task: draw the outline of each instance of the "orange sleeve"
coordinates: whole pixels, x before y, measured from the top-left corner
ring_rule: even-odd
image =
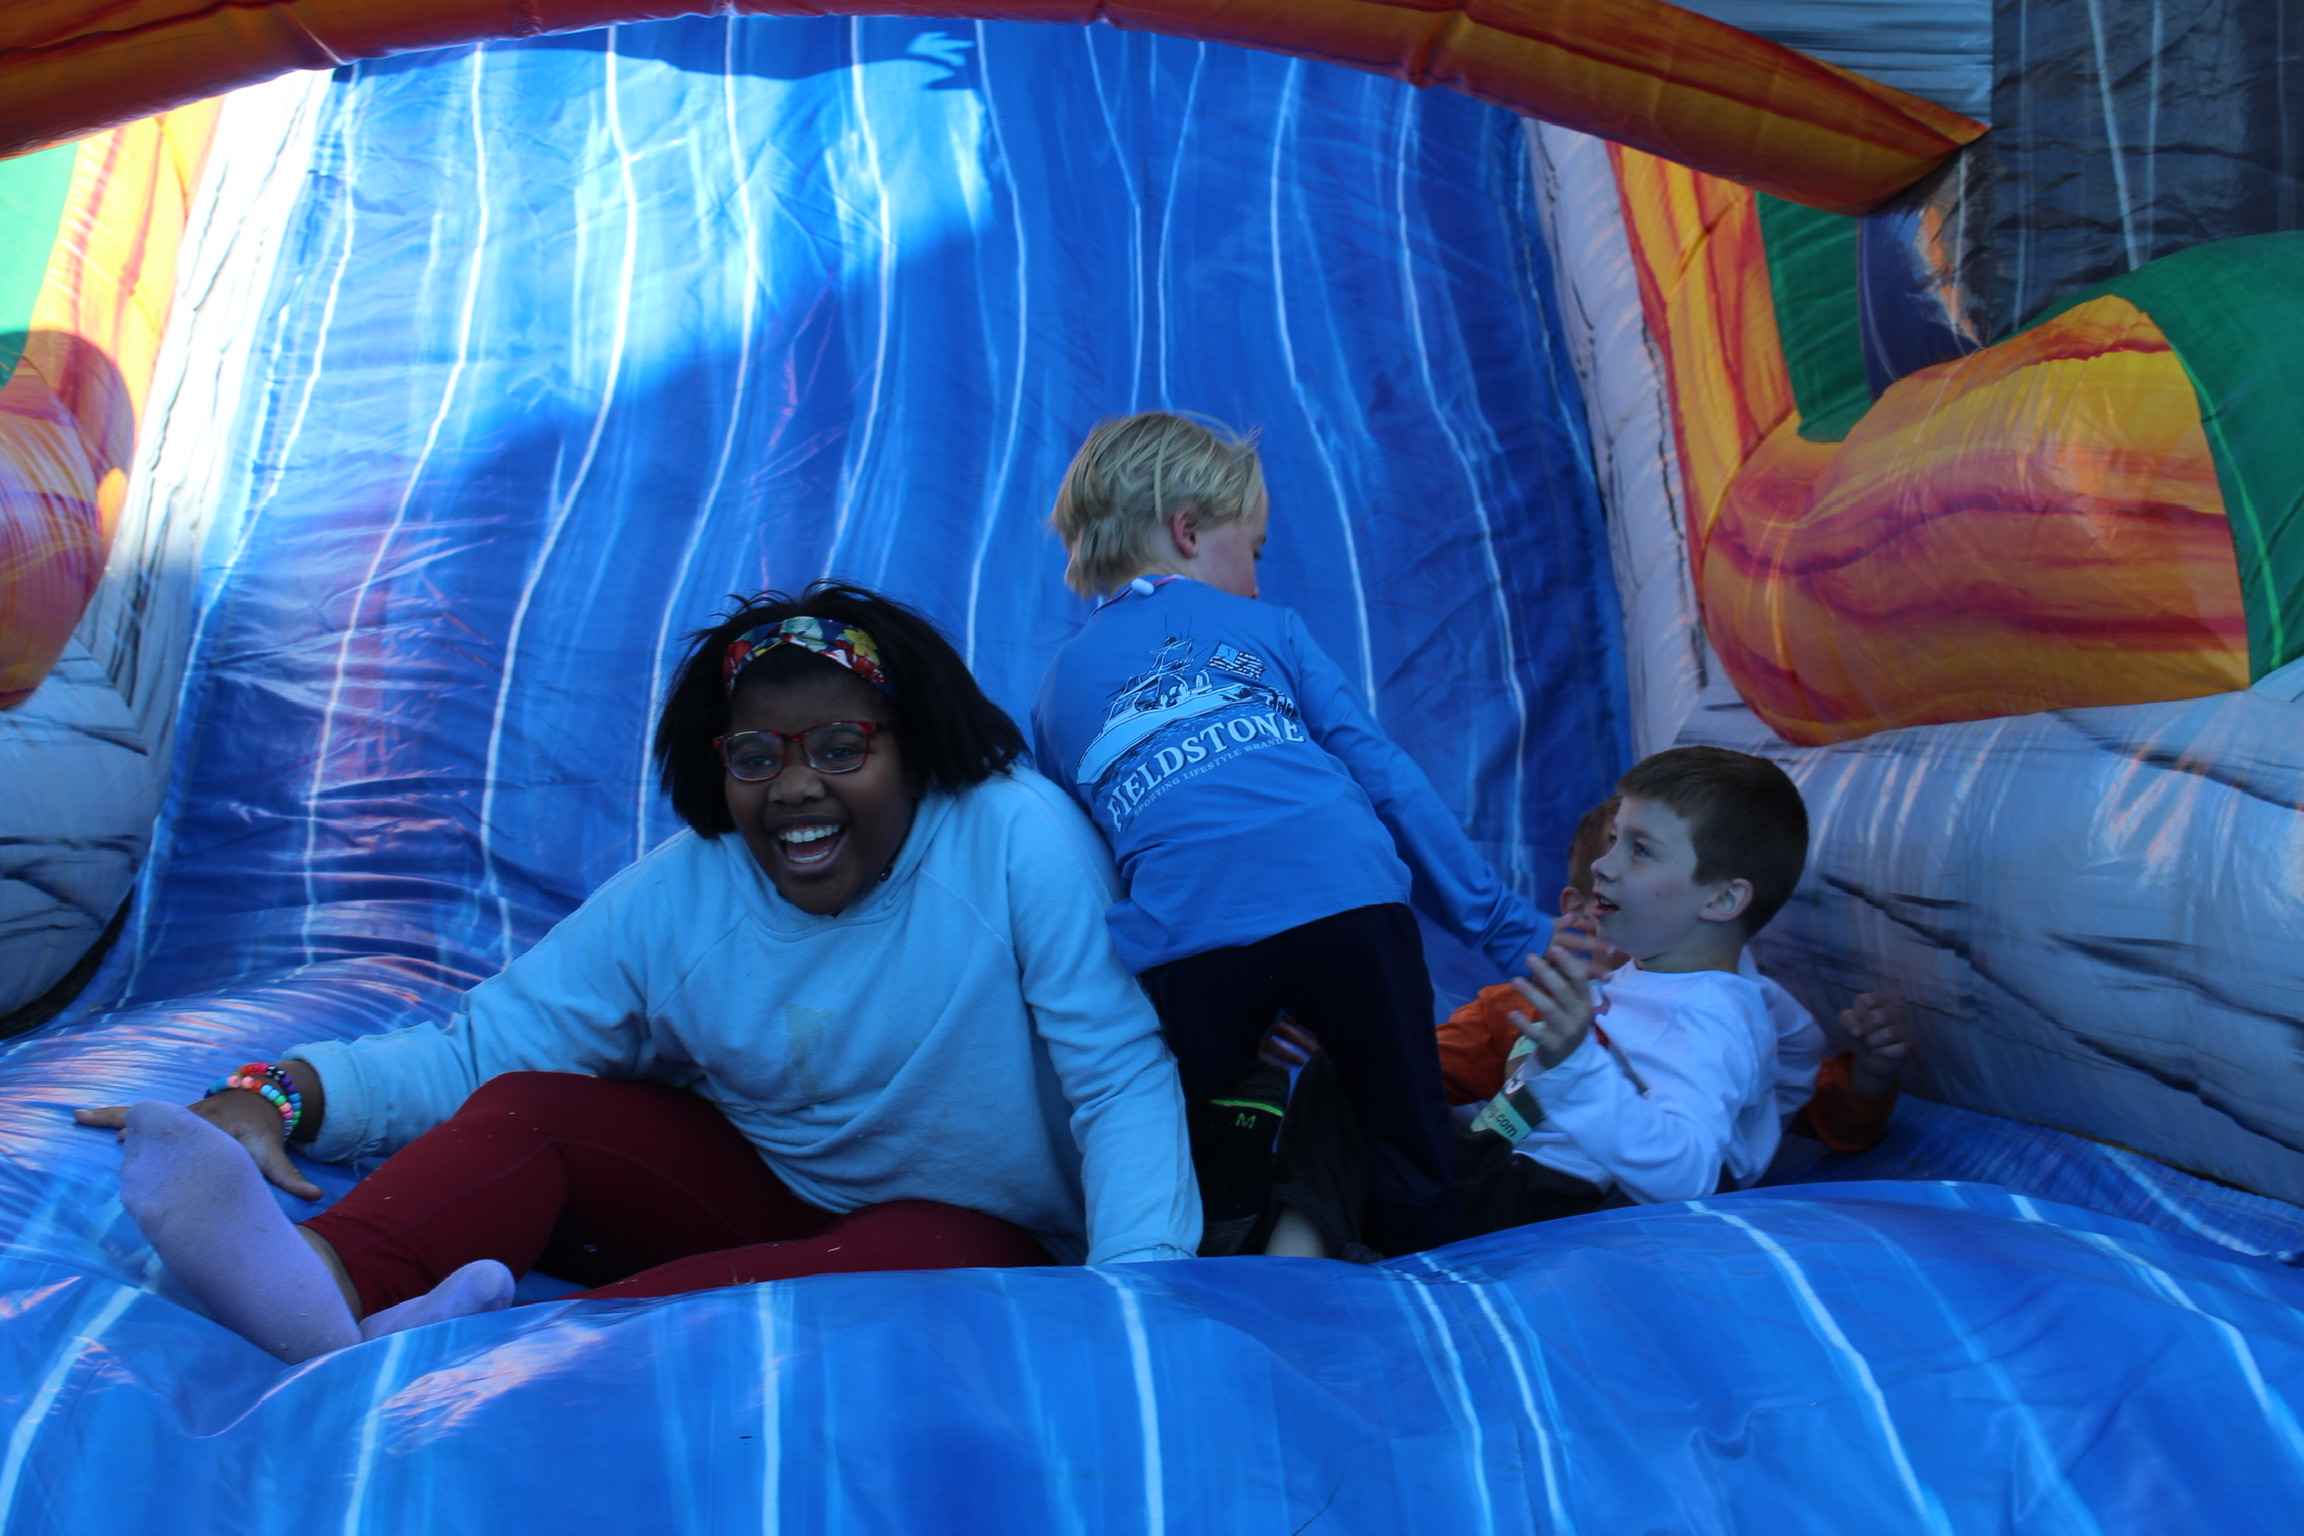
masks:
[[[1487,986],[1471,1001],[1455,1010],[1437,1031],[1437,1041],[1447,1099],[1450,1104],[1483,1103],[1501,1091],[1509,1052],[1520,1036],[1506,1015],[1518,1004],[1518,993],[1507,983]]]
[[[1836,1152],[1861,1152],[1876,1146],[1884,1136],[1897,1098],[1894,1087],[1885,1095],[1876,1097],[1855,1092],[1850,1081],[1852,1056],[1846,1052],[1826,1059],[1819,1069],[1815,1093],[1802,1114],[1819,1140]]]

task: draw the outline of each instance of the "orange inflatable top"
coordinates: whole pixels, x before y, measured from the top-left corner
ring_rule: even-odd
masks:
[[[1616,141],[1811,207],[1857,213],[1897,194],[1984,130],[1970,119],[1660,0],[1589,0],[1543,5],[1512,0],[867,0],[291,0],[15,0],[0,11],[0,156],[21,153],[293,70],[323,68],[394,53],[687,14],[870,14],[1111,24],[1328,60],[1466,94]]]

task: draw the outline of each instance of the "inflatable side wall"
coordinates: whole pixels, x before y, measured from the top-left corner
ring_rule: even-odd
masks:
[[[218,527],[236,520],[218,494],[229,439],[217,429],[239,412],[257,302],[299,181],[322,77],[301,76],[0,166],[0,194],[27,201],[42,175],[59,178],[61,199],[30,329],[0,395],[0,667],[10,686],[0,713],[0,800],[0,1017],[29,1005],[70,973],[121,910],[143,863],[166,784],[180,692],[201,602],[202,560]]]
[[[1713,741],[1779,756],[1820,812],[1812,880],[1764,939],[1769,960],[1820,1009],[1883,985],[1915,1001],[1931,1091],[1957,1103],[2075,1130],[2289,1199],[2304,1198],[2296,1023],[2304,1017],[2304,776],[2298,662],[2304,615],[2304,495],[2290,428],[2304,267],[2292,216],[2294,141],[2212,126],[2221,99],[2197,87],[2201,59],[2235,60],[2239,94],[2281,100],[2281,56],[2258,13],[2194,19],[2152,67],[2121,67],[2138,36],[2039,6],[2002,11],[1991,136],[1956,164],[1897,238],[1983,253],[1961,269],[2010,272],[2042,259],[2033,230],[1993,222],[2022,183],[2067,200],[2092,187],[2094,229],[2161,227],[2136,202],[2147,175],[2218,238],[2173,251],[2169,240],[2056,244],[2090,260],[2036,293],[2024,326],[1980,322],[1973,283],[1914,284],[1867,245],[1883,220],[1812,215],[1729,183],[1548,125],[1530,126],[1547,230],[1572,335],[1643,340],[1577,350],[1610,509],[1617,566],[1643,742]],[[1922,300],[1959,344],[1879,367],[1887,317]],[[2184,170],[2191,144],[2248,142],[2216,171]]]

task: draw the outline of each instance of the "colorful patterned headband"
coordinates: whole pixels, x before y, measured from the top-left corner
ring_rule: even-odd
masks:
[[[725,688],[732,695],[743,669],[779,647],[792,644],[850,670],[887,696],[893,692],[879,658],[877,644],[865,630],[850,626],[838,626],[816,617],[799,616],[747,630],[728,645],[723,664]]]

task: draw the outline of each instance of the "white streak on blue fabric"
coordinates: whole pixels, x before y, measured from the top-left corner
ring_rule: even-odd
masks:
[[[645,677],[650,691],[646,715],[653,721],[663,689],[664,658],[678,602],[688,586],[693,567],[724,486],[742,422],[755,339],[758,298],[768,279],[762,265],[757,225],[750,199],[749,172],[738,127],[734,86],[736,19],[725,22],[722,77],[723,114],[740,230],[744,271],[740,323],[741,337],[726,425],[710,483],[690,527],[673,580],[666,593]],[[634,812],[634,856],[639,857],[648,847],[648,809],[653,788],[652,757],[642,748]]]
[[[2132,205],[2116,115],[2100,0],[2086,0],[2108,151],[2114,182],[2127,265],[2131,271],[2142,264],[2133,223]]]
[[[1438,1277],[1465,1288],[1482,1312],[1496,1336],[1513,1375],[1516,1391],[1537,1445],[1539,1465],[1543,1477],[1548,1517],[1554,1530],[1570,1534],[1576,1529],[1565,1505],[1553,1437],[1536,1402],[1528,1367],[1519,1344],[1491,1297],[1492,1286],[1485,1281],[1459,1273],[1439,1263],[1429,1254],[1422,1254],[1419,1260]],[[1541,1341],[1531,1332],[1528,1337],[1536,1371],[1542,1374]],[[1544,1393],[1549,1402],[1550,1394],[1548,1381]]]
[[[1276,118],[1271,164],[1269,218],[1275,307],[1285,373],[1306,420],[1309,438],[1321,463],[1335,505],[1351,583],[1360,654],[1360,671],[1369,714],[1380,721],[1381,715],[1373,673],[1373,650],[1366,596],[1351,513],[1338,469],[1325,441],[1301,375],[1289,325],[1280,211],[1282,174],[1289,166],[1285,151],[1301,85],[1302,60],[1290,60]]]
[[[305,965],[316,961],[311,925],[319,904],[316,876],[321,803],[350,653],[370,593],[402,528],[452,411],[469,361],[475,312],[488,251],[491,225],[482,89],[486,44],[472,49],[468,88],[468,111],[473,153],[475,214],[451,365],[424,437],[391,514],[352,593],[337,648],[304,803],[305,838],[301,862],[304,897],[299,936]]]
[[[857,16],[850,19],[850,95],[867,171],[874,190],[877,214],[876,336],[869,391],[855,453],[844,466],[837,516],[822,568],[827,576],[839,575],[840,548],[869,471],[870,453],[880,420],[882,393],[885,381],[898,242],[893,225],[890,200],[866,99],[862,29],[865,18]]]
[[[1088,57],[1091,82],[1113,147],[1114,162],[1128,201],[1130,213],[1129,263],[1131,322],[1131,350],[1128,382],[1130,414],[1140,409],[1145,328],[1145,286],[1143,268],[1143,197],[1130,167],[1094,45],[1102,29],[1083,27],[1079,32]]]
[[[781,1400],[780,1339],[777,1311],[784,1288],[774,1285],[755,1286],[759,1341],[761,1406],[759,1440],[761,1451],[761,1536],[778,1536],[780,1525],[781,1468]]]
[[[1164,1475],[1157,1400],[1149,1355],[1149,1341],[1140,1303],[1122,1277],[1105,1268],[1092,1269],[1118,1295],[1121,1318],[1128,1338],[1130,1366],[1137,1405],[1143,1470],[1144,1530],[1155,1533],[1166,1530]]]
[[[356,63],[347,78],[342,136],[345,170],[341,206],[345,233],[317,322],[313,356],[290,428],[277,454],[268,488],[243,515],[223,567],[204,586],[189,640],[176,713],[182,719],[195,680],[201,678],[211,619],[249,549],[262,514],[275,497],[300,435],[320,373],[343,279],[349,265],[355,217],[356,130],[364,99],[355,88],[360,68]],[[156,912],[154,895],[162,870],[170,866],[175,819],[164,814],[159,820],[137,878],[131,928],[124,941],[131,957],[121,987],[122,1001],[132,997],[149,953]],[[287,320],[297,307],[283,303],[277,309],[269,361],[260,377],[271,378],[277,370]],[[261,441],[260,433],[251,433],[249,441]]]
[[[1426,1285],[1417,1283],[1406,1286],[1427,1316],[1446,1367],[1468,1443],[1467,1460],[1474,1491],[1477,1496],[1481,1529],[1493,1532],[1496,1528],[1495,1510],[1485,1462],[1485,1442],[1478,1405],[1474,1402],[1454,1336]]]
[[[31,1447],[74,1366],[90,1354],[103,1334],[143,1293],[123,1286],[82,1326],[69,1333],[64,1347],[57,1352],[39,1387],[26,1400],[8,1439],[4,1462],[0,1462],[0,1531],[10,1525],[9,1514],[17,1508],[15,1494]]]
[[[1171,227],[1195,112],[1196,100],[1207,55],[1206,43],[1196,43],[1195,62],[1188,80],[1166,198],[1164,202],[1158,251],[1155,264],[1157,334],[1159,342],[1158,388],[1157,403],[1163,409],[1175,408],[1170,388],[1168,332],[1168,282]]]
[[[1865,1356],[1856,1348],[1821,1301],[1797,1263],[1775,1239],[1746,1220],[1698,1201],[1688,1203],[1688,1209],[1709,1215],[1746,1233],[1786,1279],[1817,1337],[1844,1361],[1844,1370],[1863,1394],[1897,1475],[1903,1493],[1921,1527],[1934,1531],[1950,1530],[1936,1501],[1922,1489],[1882,1392]]]
[[[1530,722],[1527,698],[1519,674],[1507,589],[1496,548],[1495,534],[1476,466],[1439,393],[1422,315],[1408,234],[1407,171],[1412,155],[1414,118],[1420,96],[1409,95],[1401,107],[1395,149],[1395,217],[1403,308],[1408,320],[1421,381],[1435,419],[1464,476],[1487,574],[1501,650],[1503,678],[1512,704],[1516,726],[1511,765],[1512,784],[1506,830],[1511,882],[1517,891],[1526,889],[1525,787]]]
[[[1016,322],[1008,419],[998,465],[981,519],[976,550],[971,561],[962,655],[972,672],[976,666],[977,624],[984,570],[1005,505],[1019,434],[1028,358],[1030,299],[1029,245],[1012,167],[1000,125],[998,105],[993,86],[988,34],[981,20],[975,24],[984,109],[996,157],[1008,182],[1008,199],[1016,252]]]
[[[388,1336],[387,1347],[374,1369],[369,1406],[357,1417],[360,1428],[352,1471],[345,1488],[341,1536],[358,1536],[364,1523],[365,1503],[375,1467],[382,1425],[389,1419],[383,1407],[395,1391],[402,1361],[412,1331],[405,1330]]]
[[[638,199],[632,168],[633,158],[623,135],[618,99],[617,28],[609,27],[605,37],[603,95],[624,205],[624,236],[607,374],[578,468],[565,493],[557,498],[540,548],[524,581],[504,646],[484,768],[484,784],[478,829],[482,866],[482,892],[495,894],[498,923],[498,951],[503,964],[512,959],[514,939],[508,894],[501,889],[494,865],[494,802],[500,783],[500,760],[506,716],[519,658],[519,644],[534,596],[594,464],[614,406],[628,338],[637,251]]]

